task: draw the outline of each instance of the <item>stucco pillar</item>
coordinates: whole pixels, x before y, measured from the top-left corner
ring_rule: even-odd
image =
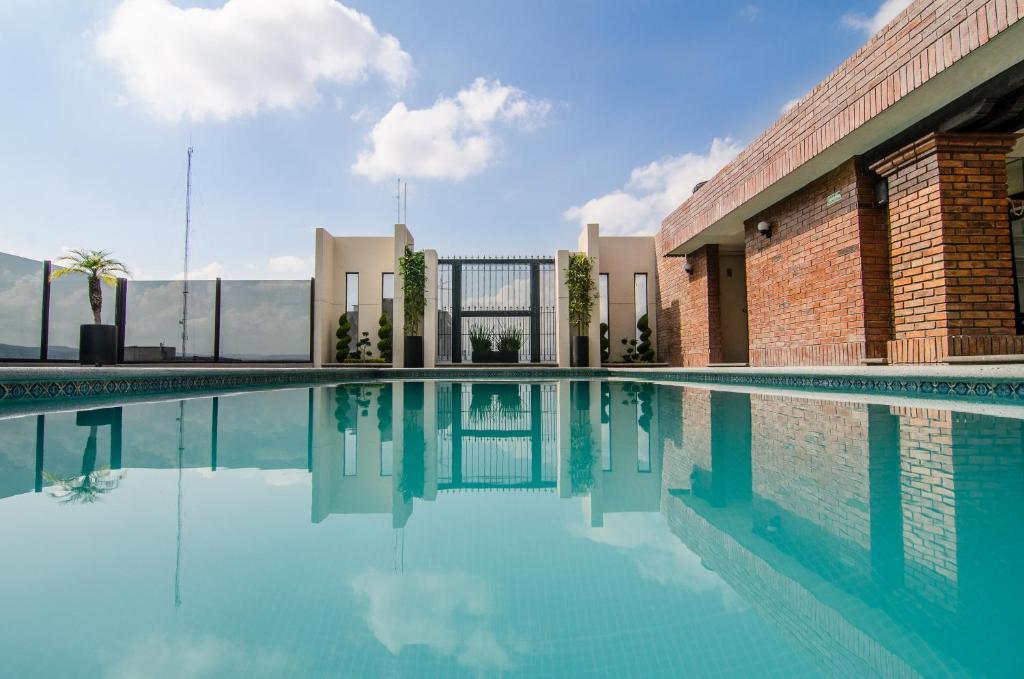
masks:
[[[1013,258],[1007,206],[1006,154],[1015,146],[1016,134],[934,132],[874,164],[871,168],[889,180],[889,235],[893,309],[893,340],[888,343],[889,361],[896,363],[938,362],[952,356],[1024,353],[1024,342],[1016,334]]]
[[[579,251],[591,258],[593,262],[592,271],[593,289],[599,292],[599,277],[601,269],[600,262],[600,233],[599,224],[589,224],[581,231],[578,241]],[[589,367],[600,367],[601,363],[600,336],[600,321],[599,296],[593,300],[593,311],[588,329],[589,349]]]
[[[424,368],[432,368],[436,366],[437,344],[438,296],[438,256],[436,250],[425,250],[426,287],[425,294],[425,305],[422,326],[424,353]]]
[[[326,362],[334,362],[334,331],[337,321],[337,316],[334,312],[336,306],[333,299],[334,279],[334,237],[323,228],[316,228],[315,233],[315,256],[314,275],[315,281],[313,315],[313,367],[321,367]]]
[[[395,274],[395,287],[393,305],[393,347],[392,351],[393,367],[404,367],[404,339],[405,335],[404,310],[404,298],[402,281],[399,264],[399,260],[403,256],[406,246],[414,248],[414,241],[411,234],[404,224],[396,224],[394,228],[394,251],[393,270]]]
[[[557,365],[563,368],[570,367],[570,333],[568,309],[568,291],[566,283],[566,272],[569,260],[569,250],[557,250],[555,260],[555,269],[557,296],[556,305],[556,345]]]

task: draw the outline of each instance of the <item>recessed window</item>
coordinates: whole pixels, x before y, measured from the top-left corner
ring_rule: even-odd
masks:
[[[635,326],[642,317],[648,313],[648,290],[647,286],[648,282],[646,273],[634,273],[634,280],[635,319],[634,322]],[[639,341],[640,335],[639,328],[635,328],[635,336]]]

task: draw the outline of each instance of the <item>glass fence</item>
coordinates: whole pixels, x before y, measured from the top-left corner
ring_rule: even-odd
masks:
[[[311,360],[311,280],[238,281],[196,280],[188,283],[187,322],[183,324],[184,281],[121,281],[120,288],[125,300],[118,314],[118,287],[103,285],[102,323],[121,326],[123,363],[147,363],[181,361],[284,361],[307,362]],[[85,276],[75,273],[47,283],[45,263],[0,252],[0,341],[0,360],[78,360],[79,325],[93,322]]]
[[[43,287],[43,262],[0,253],[0,289],[3,293],[0,297],[0,359],[40,359]]]

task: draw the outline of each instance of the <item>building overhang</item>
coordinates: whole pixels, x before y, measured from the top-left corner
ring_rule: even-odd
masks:
[[[811,125],[801,124],[799,116],[824,107],[836,88],[851,87],[864,75],[855,68],[869,68],[871,51],[885,51],[887,39],[897,40],[910,28],[920,29],[919,23],[911,23],[903,30],[896,31],[909,20],[905,12],[814,90],[704,186],[663,221],[660,235],[663,256],[685,256],[710,243],[742,248],[744,240],[744,222],[854,157],[878,155],[909,134],[925,135],[930,129],[940,129],[944,121],[960,129],[970,125],[970,108],[986,98],[999,97],[1024,83],[1024,21],[1016,20],[939,71],[934,50],[926,46],[921,52],[904,54],[907,67],[897,70],[896,81],[923,59],[926,71],[935,71],[929,78],[912,71],[906,92],[884,107],[876,102],[886,94],[876,92],[893,78],[880,72],[867,92],[851,94],[847,107],[836,116],[829,110]],[[1005,123],[1005,131],[1022,127],[1019,119]],[[796,127],[803,133],[788,140]],[[811,155],[805,149],[824,146]],[[796,162],[801,155],[809,156],[802,162]],[[881,109],[868,117],[873,107]]]

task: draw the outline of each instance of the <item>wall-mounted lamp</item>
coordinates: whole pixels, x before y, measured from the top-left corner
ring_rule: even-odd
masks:
[[[770,222],[766,221],[760,221],[756,226],[758,233],[766,237],[770,237],[771,235],[772,226]]]
[[[686,261],[683,265],[683,269],[688,275],[692,275],[694,269],[693,264],[688,261]]]

